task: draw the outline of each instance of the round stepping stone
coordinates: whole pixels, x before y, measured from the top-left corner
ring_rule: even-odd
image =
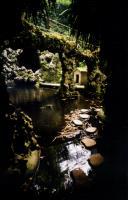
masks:
[[[95,146],[96,145],[96,141],[92,139],[88,138],[84,138],[84,140],[83,138],[81,142],[86,146],[84,147],[90,148]]]
[[[97,112],[101,111],[101,108],[96,108],[95,111]]]
[[[83,113],[88,113],[89,111],[89,109],[81,109],[80,112]]]
[[[80,135],[81,133],[79,130],[78,131],[65,135],[66,140],[67,139],[71,139],[76,137]]]
[[[97,130],[97,128],[95,127],[88,127],[87,129],[86,127],[86,132],[91,133],[95,133]]]
[[[90,115],[86,114],[80,114],[80,116],[79,114],[80,118],[85,119],[89,119],[90,117]]]
[[[87,176],[82,169],[78,168],[77,168],[71,171],[71,177],[72,177],[75,184],[75,186],[79,187],[84,186],[86,186],[87,185],[89,181]]]
[[[83,125],[82,121],[78,120],[73,120],[73,123],[78,126],[79,126]]]
[[[101,165],[103,163],[104,159],[104,157],[99,153],[95,153],[97,154],[93,154],[89,159],[89,163],[94,167],[97,167]]]

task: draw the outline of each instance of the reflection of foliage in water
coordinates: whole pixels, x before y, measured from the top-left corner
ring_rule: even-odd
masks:
[[[59,168],[59,164],[58,166],[59,159],[57,158],[59,153],[62,152],[62,146],[60,145],[55,145],[57,146],[52,146],[47,148],[46,150],[47,154],[47,158],[42,161],[39,172],[38,177],[37,179],[40,184],[41,186],[42,184],[42,190],[44,186],[48,190],[50,194],[51,193],[54,191],[58,193],[59,192],[63,189],[63,176],[64,174],[59,173],[60,169]],[[63,153],[62,157],[64,155],[64,151]]]

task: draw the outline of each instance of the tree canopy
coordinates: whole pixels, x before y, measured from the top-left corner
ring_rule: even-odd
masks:
[[[6,1],[6,0],[0,2],[0,24],[1,28],[0,37],[2,39],[6,39],[10,38],[15,35],[20,31],[23,29],[22,20],[22,19],[25,15],[28,16],[32,16],[35,18],[40,12],[42,17],[47,18],[48,16],[48,7],[56,1],[54,0],[26,0],[10,1]]]

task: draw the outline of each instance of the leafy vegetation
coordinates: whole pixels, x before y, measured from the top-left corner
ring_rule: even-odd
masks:
[[[58,4],[69,5],[71,4],[71,0],[58,0],[56,1]]]
[[[55,2],[57,3],[56,4],[55,9],[50,9],[50,11],[49,18],[50,16],[49,24],[50,30],[58,32],[63,34],[68,35],[70,34],[70,29],[68,20],[69,16],[69,7],[71,3],[71,1],[69,0],[59,0]]]

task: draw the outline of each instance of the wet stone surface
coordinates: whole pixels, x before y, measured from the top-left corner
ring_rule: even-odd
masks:
[[[96,141],[92,139],[85,137],[87,138],[82,139],[82,143],[84,144],[86,148],[90,148],[95,146],[96,145]]]
[[[80,118],[85,119],[89,119],[91,117],[87,114],[80,114],[80,116],[79,114]]]
[[[77,126],[82,126],[83,123],[81,123],[83,122],[77,119],[72,121],[74,122],[73,123]]]
[[[91,171],[91,167],[88,162],[88,158],[89,159],[91,155],[91,151],[86,149],[83,145],[78,142],[70,141],[67,142],[59,145],[52,146],[47,149],[47,159],[42,161],[45,166],[45,167],[40,170],[42,171],[40,175],[43,184],[42,187],[45,185],[48,191],[55,191],[55,193],[59,193],[62,191],[72,191],[73,187],[81,187],[87,180],[86,176],[87,177]],[[77,170],[75,169],[79,169],[79,172],[77,173],[73,170]],[[79,176],[80,173],[80,178]]]
[[[97,130],[97,128],[95,127],[88,127],[87,129],[86,127],[86,132],[91,133],[95,133]]]
[[[104,157],[99,153],[95,153],[97,154],[93,154],[89,159],[89,164],[90,162],[91,166],[96,167],[100,166],[104,161]]]
[[[88,185],[89,181],[88,177],[83,171],[81,168],[75,168],[75,169],[71,171],[71,175],[75,184],[76,189],[77,188],[82,187],[86,187]]]

